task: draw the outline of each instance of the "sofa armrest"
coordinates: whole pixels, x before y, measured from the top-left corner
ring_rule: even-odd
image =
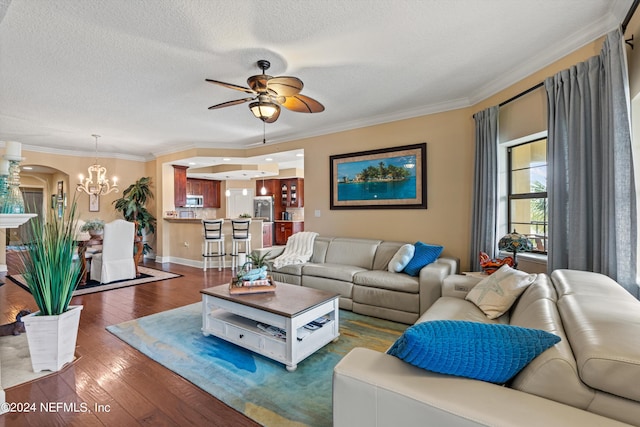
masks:
[[[273,247],[260,248],[252,250],[252,253],[255,253],[259,255],[259,256],[263,256],[264,254],[268,254],[266,259],[267,261],[272,260],[276,258],[282,254],[284,252],[285,246],[271,246]]]
[[[448,276],[443,280],[442,291],[442,296],[453,297],[464,299],[470,290],[478,283],[482,280],[481,278],[472,276],[453,274]]]
[[[525,426],[557,425],[568,426],[622,426],[627,425],[586,411],[495,384],[458,377],[437,374],[415,367],[392,356],[369,349],[357,348],[346,355],[334,368],[333,379],[333,427],[404,426]]]
[[[421,316],[441,295],[444,278],[455,273],[457,266],[457,261],[452,258],[440,258],[434,262],[429,264],[422,268],[419,274],[420,314]]]

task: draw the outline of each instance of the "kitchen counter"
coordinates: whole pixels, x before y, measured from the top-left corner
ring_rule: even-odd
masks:
[[[169,222],[184,223],[201,223],[201,219],[199,218],[184,218],[168,217],[163,218],[163,219]]]
[[[202,266],[203,235],[202,218],[181,218],[163,217],[165,233],[170,242],[170,253],[167,254],[168,260],[163,262],[174,262],[201,268]],[[251,243],[251,249],[260,249],[271,244],[271,238],[267,239],[269,244],[265,244],[263,238],[264,228],[271,230],[273,223],[252,219],[250,227],[250,232],[252,236]],[[223,227],[223,233],[225,237],[226,266],[230,266],[231,262],[232,236],[231,219],[226,218]]]

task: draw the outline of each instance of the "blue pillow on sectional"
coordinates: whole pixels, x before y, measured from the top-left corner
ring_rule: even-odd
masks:
[[[409,327],[387,352],[388,353],[416,366],[435,372],[471,378],[499,384],[507,382],[537,356],[560,341],[560,337],[545,331],[502,324],[489,324],[467,321],[443,320],[441,321],[427,321]]]
[[[413,257],[404,269],[403,272],[412,276],[418,276],[420,271],[424,266],[437,260],[443,250],[443,246],[433,245],[429,245],[419,241],[414,244],[415,248],[414,256]]]

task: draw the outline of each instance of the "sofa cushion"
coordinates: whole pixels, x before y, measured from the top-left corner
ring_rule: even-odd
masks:
[[[373,265],[372,270],[388,270],[388,265],[391,260],[401,247],[407,244],[406,242],[383,241],[377,246]]]
[[[281,273],[299,276],[302,275],[302,269],[304,264],[291,264],[283,266],[279,268],[274,268],[272,263],[270,263],[272,270],[272,271],[276,271]]]
[[[419,241],[414,244],[415,248],[414,256],[404,269],[403,272],[412,276],[418,276],[423,267],[437,260],[441,253],[442,253],[443,247],[438,245],[429,245]]]
[[[327,251],[330,243],[335,237],[327,237],[317,236],[314,242],[314,247],[312,256],[309,262],[316,263],[324,263],[325,261]]]
[[[474,304],[461,298],[455,297],[445,297],[439,298],[430,306],[428,310],[424,312],[416,322],[417,323],[436,320],[462,320],[486,323],[496,323],[509,324],[509,317],[508,313],[496,319],[488,319],[484,313]]]
[[[402,245],[389,262],[388,265],[388,271],[395,273],[401,272],[407,265],[413,257],[415,252],[415,246],[410,244]]]
[[[419,290],[419,278],[403,274],[392,273],[382,270],[367,270],[365,271],[357,272],[353,278],[354,284],[377,288],[386,289],[394,291],[411,293],[416,294]]]
[[[316,264],[304,264],[302,271],[303,275],[332,279],[348,282],[352,282],[355,274],[359,272],[368,271],[361,267],[351,265],[333,264],[332,263]]]
[[[500,316],[510,309],[513,304],[522,293],[536,278],[536,274],[529,274],[512,268],[507,265],[503,265],[494,273],[488,276],[482,280],[466,295],[466,299],[474,303],[485,312],[488,318],[494,319]]]
[[[471,378],[501,384],[506,382],[538,355],[558,342],[561,338],[545,331],[500,324],[489,324],[464,321],[443,320],[419,323],[407,329],[388,351],[388,353],[416,366],[435,372]]]
[[[380,240],[375,240],[348,238],[335,238],[330,243],[326,251],[325,263],[340,265],[341,264],[360,267],[364,269],[372,269],[375,254],[378,246],[381,242]]]

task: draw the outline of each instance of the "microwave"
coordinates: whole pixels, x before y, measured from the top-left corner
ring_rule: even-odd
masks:
[[[187,195],[186,202],[186,207],[203,207],[204,203],[204,197],[201,195]]]

